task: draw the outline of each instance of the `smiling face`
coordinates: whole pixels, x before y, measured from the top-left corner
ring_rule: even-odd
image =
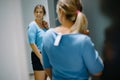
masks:
[[[41,7],[37,8],[34,12],[35,18],[41,20],[43,19],[44,13],[43,9],[44,8]]]
[[[43,20],[43,17],[46,13],[45,7],[42,5],[39,4],[35,6],[37,7],[34,8],[34,12],[35,18],[39,20]]]

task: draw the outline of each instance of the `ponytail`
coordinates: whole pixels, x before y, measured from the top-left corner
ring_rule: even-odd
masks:
[[[87,28],[88,22],[86,17],[82,12],[78,11],[77,12],[77,16],[75,22],[71,28],[72,33],[79,33],[77,32],[82,33],[86,33],[86,30],[89,30]]]

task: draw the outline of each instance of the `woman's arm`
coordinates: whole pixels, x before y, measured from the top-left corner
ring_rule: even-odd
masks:
[[[46,29],[49,29],[48,24],[46,21],[43,21],[43,24]]]
[[[98,77],[102,75],[102,71],[100,72],[92,75],[95,77]]]
[[[86,66],[89,72],[94,76],[100,76],[102,73],[104,66],[102,59],[97,50],[95,49],[94,44],[89,37],[86,37],[84,40],[83,54],[83,58]]]
[[[36,45],[36,44],[33,43],[31,44],[30,45],[35,54],[40,60],[41,64],[42,62],[42,56]]]
[[[44,69],[47,74],[50,78],[52,80],[52,72],[51,68],[47,68],[45,69]]]
[[[83,34],[89,35],[90,32],[88,28],[87,30],[84,30]]]

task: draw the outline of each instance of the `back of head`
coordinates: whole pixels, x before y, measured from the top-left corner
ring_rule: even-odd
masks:
[[[72,32],[77,32],[84,33],[84,30],[88,29],[87,28],[87,23],[88,23],[86,18],[84,14],[83,15],[82,10],[83,6],[82,8],[82,2],[79,0],[59,0],[57,4],[57,11],[59,14],[59,10],[62,10],[65,14],[66,19],[70,21],[74,22],[74,24],[71,28]]]

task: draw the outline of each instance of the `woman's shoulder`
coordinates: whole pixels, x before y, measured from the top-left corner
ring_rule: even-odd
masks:
[[[83,44],[92,44],[93,46],[93,43],[91,39],[92,38],[87,35],[83,34],[80,36],[80,37]]]
[[[36,29],[37,27],[36,23],[34,22],[36,21],[31,21],[28,26],[28,29]]]
[[[88,41],[92,40],[91,39],[88,35],[79,33],[77,34],[76,34],[75,38],[79,40],[84,42]]]
[[[49,31],[48,29],[46,33],[49,34],[58,34],[58,31],[56,30],[59,30],[59,26],[58,26],[54,28],[49,28]]]
[[[54,29],[55,28],[49,28],[46,32],[45,34],[48,34],[53,33]]]
[[[31,21],[29,24],[29,26],[32,26],[36,24],[35,21]]]
[[[54,28],[48,28],[50,29],[46,32],[51,32],[52,31],[53,32],[57,30],[58,28],[59,30],[59,26],[58,26]]]
[[[43,37],[43,42],[46,41],[51,40],[52,39],[54,34],[53,29],[54,28],[49,28],[45,33]]]

